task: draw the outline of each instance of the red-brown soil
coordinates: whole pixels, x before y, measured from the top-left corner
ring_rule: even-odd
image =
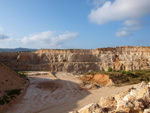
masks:
[[[83,75],[81,78],[82,81],[85,82],[99,85],[100,86],[105,86],[111,82],[111,78],[110,80],[109,75],[103,74],[97,74],[95,75]]]

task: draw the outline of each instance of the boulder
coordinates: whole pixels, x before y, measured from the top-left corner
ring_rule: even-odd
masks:
[[[101,108],[106,108],[115,109],[117,104],[117,102],[114,97],[102,97],[99,102],[99,104],[98,102],[99,106],[103,107]]]

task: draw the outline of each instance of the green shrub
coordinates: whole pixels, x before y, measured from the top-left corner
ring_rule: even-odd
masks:
[[[9,99],[8,98],[8,96],[4,95],[3,98],[5,100]]]
[[[8,99],[6,99],[5,102],[8,103],[11,101]]]
[[[15,95],[19,95],[21,93],[21,89],[15,89],[11,90],[7,90],[5,91],[8,96]]]
[[[4,99],[0,98],[0,105],[6,104],[5,103]]]
[[[10,101],[8,96],[4,95],[1,99],[0,97],[0,105],[2,105],[6,103],[9,103]]]
[[[19,73],[19,72],[17,73],[21,76],[19,77],[26,78],[26,75],[23,73]]]
[[[108,69],[108,72],[112,72],[112,68],[110,66]]]
[[[127,76],[132,75],[132,72],[128,71],[124,72],[127,74],[125,75],[129,75]]]
[[[121,73],[124,74],[127,72],[123,70],[122,69]]]
[[[9,97],[12,99],[16,98],[16,96],[12,95]]]

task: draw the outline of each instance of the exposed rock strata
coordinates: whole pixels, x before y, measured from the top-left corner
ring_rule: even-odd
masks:
[[[66,50],[40,50],[33,52],[0,52],[0,61],[4,63],[12,68],[16,70],[40,70],[38,71],[46,70],[54,72],[62,71],[65,72],[69,72],[82,73],[86,72],[90,70],[107,70],[109,66],[116,70],[135,70],[150,69],[150,47],[136,47],[126,46],[124,47],[108,48],[104,48],[93,50],[76,50],[72,49]]]

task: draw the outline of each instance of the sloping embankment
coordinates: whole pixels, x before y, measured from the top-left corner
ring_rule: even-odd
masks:
[[[28,81],[22,77],[14,71],[5,65],[1,63],[0,64],[0,111],[1,113],[9,106],[14,102],[18,101],[24,94],[29,83],[29,81]]]

